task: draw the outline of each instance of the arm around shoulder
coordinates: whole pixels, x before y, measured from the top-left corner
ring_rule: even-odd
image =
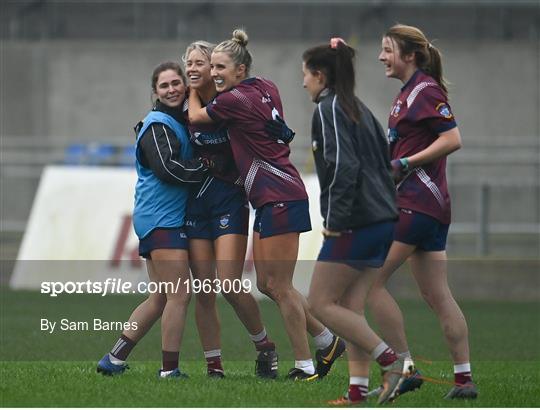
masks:
[[[193,90],[191,90],[188,101],[189,105],[188,112],[188,119],[191,124],[206,124],[214,122],[207,112],[206,107],[203,107],[200,99],[198,94]]]
[[[151,125],[141,138],[139,144],[144,161],[140,164],[149,169],[161,180],[171,184],[196,183],[200,182],[208,175],[208,166],[203,163],[198,159],[182,159],[180,154],[181,150],[181,146],[179,141],[174,134],[173,130],[163,124],[156,123]]]

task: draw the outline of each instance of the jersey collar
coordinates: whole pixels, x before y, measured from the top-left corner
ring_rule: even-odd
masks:
[[[409,85],[414,83],[422,71],[419,69],[417,69],[413,74],[409,80],[402,86],[401,91],[404,91]]]
[[[185,122],[182,110],[183,104],[179,107],[175,109],[171,108],[164,104],[159,100],[157,100],[155,106],[154,110],[156,111],[160,111],[164,113],[169,115],[182,124],[185,123]]]
[[[251,84],[256,81],[256,77],[249,77],[251,78],[247,78],[243,80],[242,80],[240,84]]]
[[[324,88],[324,89],[320,91],[320,92],[315,99],[315,102],[318,103],[325,97],[329,95],[331,92],[332,91],[328,88]]]

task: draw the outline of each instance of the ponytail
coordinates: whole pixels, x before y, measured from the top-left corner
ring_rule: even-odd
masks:
[[[354,90],[355,88],[355,78],[354,61],[355,53],[354,49],[350,47],[343,42],[339,42],[336,48],[335,77],[335,90],[339,103],[347,115],[353,122],[358,123],[360,119],[360,112],[355,100]]]
[[[427,48],[429,55],[429,60],[423,69],[428,74],[435,79],[446,95],[448,94],[448,84],[446,80],[443,76],[442,61],[442,53],[435,47],[430,42]]]
[[[360,111],[356,102],[354,93],[355,85],[355,71],[354,66],[355,50],[349,46],[340,38],[332,38],[330,45],[326,44],[313,47],[307,50],[303,54],[303,60],[307,69],[311,71],[321,71],[326,76],[326,87],[331,89],[335,92],[338,102],[350,120],[356,123],[360,122]]]

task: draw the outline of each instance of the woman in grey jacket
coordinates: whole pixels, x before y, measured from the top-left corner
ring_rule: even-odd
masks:
[[[320,203],[324,224],[324,240],[313,275],[308,299],[313,313],[320,321],[347,341],[350,379],[347,395],[329,404],[356,404],[365,401],[368,387],[370,357],[374,359],[384,371],[384,389],[379,397],[379,404],[394,398],[405,375],[406,364],[369,326],[364,316],[364,307],[369,289],[379,274],[391,244],[396,216],[395,190],[391,175],[387,141],[380,125],[369,110],[354,94],[354,50],[341,39],[333,38],[330,43],[308,49],[303,56],[304,86],[317,106],[312,121],[312,144],[321,191]]]

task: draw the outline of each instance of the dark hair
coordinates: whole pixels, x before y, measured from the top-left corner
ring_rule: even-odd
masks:
[[[342,41],[338,41],[335,48],[328,44],[319,45],[306,50],[303,54],[303,60],[307,69],[311,71],[320,71],[326,76],[326,87],[335,91],[339,103],[349,118],[354,122],[359,122],[360,118],[360,111],[355,100],[354,87],[355,89],[355,73],[354,64],[355,50]]]
[[[393,26],[385,33],[384,37],[390,38],[397,44],[402,56],[408,54],[414,53],[416,66],[434,78],[439,85],[443,90],[445,94],[448,94],[448,84],[443,76],[442,63],[442,54],[427,38],[421,30],[412,26],[398,24]]]
[[[219,43],[213,50],[214,53],[221,52],[225,52],[232,59],[236,66],[244,64],[246,68],[246,75],[248,75],[252,64],[252,57],[249,51],[247,49],[248,39],[247,33],[242,29],[238,28],[233,31],[231,39]]]
[[[153,71],[151,79],[151,88],[154,93],[157,91],[156,88],[158,78],[161,73],[167,70],[172,70],[176,72],[182,79],[184,84],[187,84],[187,80],[183,71],[179,63],[174,62],[170,61],[165,61],[167,62],[160,63]]]

